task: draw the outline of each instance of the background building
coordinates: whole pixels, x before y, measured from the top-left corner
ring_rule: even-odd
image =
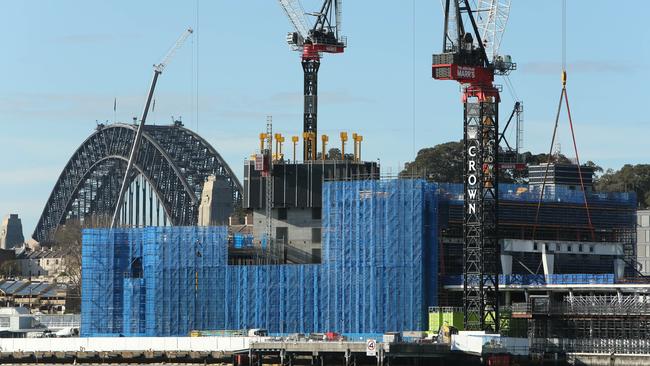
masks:
[[[4,218],[0,227],[0,249],[12,249],[16,246],[20,246],[24,242],[24,238],[22,230],[22,224],[20,219],[17,214],[10,214]]]

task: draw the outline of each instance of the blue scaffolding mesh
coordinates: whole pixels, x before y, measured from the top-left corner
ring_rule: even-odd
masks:
[[[435,209],[435,203],[426,201],[435,199],[435,186],[418,180],[330,182],[323,185],[323,250],[322,279],[323,285],[322,306],[324,311],[332,315],[324,320],[323,327],[351,333],[369,333],[389,330],[424,329],[423,314],[426,306],[434,302],[435,296],[427,297],[427,292],[435,293],[437,259],[431,259],[426,254],[437,255],[436,228],[424,224],[427,210]]]
[[[506,201],[538,202],[542,187],[517,184],[499,184],[499,198]],[[556,186],[552,189],[546,187],[542,200],[544,202],[584,204],[584,196],[582,191],[564,186]],[[606,203],[630,205],[636,205],[636,194],[633,192],[587,192],[587,198],[589,202],[598,203]],[[440,194],[444,199],[454,201],[463,201],[463,185],[456,183],[439,183]]]
[[[224,330],[264,328],[273,333],[315,332],[366,333],[427,329],[426,308],[437,305],[437,186],[417,180],[328,182],[323,186],[323,264],[295,265],[227,265],[227,230],[221,227],[157,227],[113,230],[103,229],[83,230],[82,320],[81,331],[83,336],[121,335],[132,336],[183,336],[194,330]]]
[[[117,229],[110,232],[103,229],[86,229],[83,235],[82,258],[82,308],[81,323],[93,326],[87,328],[95,335],[106,335],[121,334],[123,330],[123,289],[124,277],[129,267],[129,247],[131,230]]]

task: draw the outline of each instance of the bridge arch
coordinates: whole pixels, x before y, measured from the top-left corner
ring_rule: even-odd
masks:
[[[179,123],[164,126],[150,125],[145,127],[137,160],[128,181],[137,185],[146,182],[149,188],[149,200],[155,195],[158,210],[162,209],[165,218],[172,225],[196,225],[203,184],[211,174],[225,182],[228,189],[219,191],[222,200],[232,200],[234,208],[241,204],[243,190],[240,182],[218,152],[204,139],[196,133],[185,128]],[[57,228],[71,218],[88,221],[87,226],[108,226],[115,207],[137,126],[128,124],[112,124],[106,126],[102,125],[82,143],[69,160],[60,175],[49,197],[32,237],[39,242],[52,240]],[[149,206],[150,224],[155,224],[151,218],[153,207]],[[146,199],[143,187],[143,206]]]

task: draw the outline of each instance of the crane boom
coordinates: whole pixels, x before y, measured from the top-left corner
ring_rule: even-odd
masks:
[[[335,5],[335,11],[336,25],[337,39],[340,34],[341,34],[342,14],[342,0],[336,0]]]
[[[155,70],[161,73],[165,70],[164,69],[179,48],[184,44],[187,39],[193,32],[193,28],[187,28],[181,35],[176,42],[170,49],[164,57],[160,63],[154,66]]]
[[[111,228],[115,227],[128,185],[128,179],[135,161],[137,160],[139,147],[147,117],[159,75],[161,75],[163,71],[177,50],[183,45],[186,40],[193,32],[192,28],[188,28],[183,33],[161,61],[161,62],[153,67],[153,76],[138,128],[137,129],[124,177],[122,181],[121,188],[119,193],[111,223]]]
[[[278,0],[287,16],[300,36],[305,40],[308,36],[310,27],[305,16],[304,15],[304,11],[301,4],[299,0]]]
[[[478,0],[476,12],[477,16],[477,23],[486,51],[486,53],[491,62],[494,62],[499,53],[499,48],[507,23],[509,16],[511,0]]]

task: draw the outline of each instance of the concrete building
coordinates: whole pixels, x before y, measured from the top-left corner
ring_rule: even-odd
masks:
[[[650,275],[650,210],[637,210],[637,261],[640,265],[640,271],[645,275]]]
[[[271,235],[276,251],[282,257],[281,261],[293,263],[319,263],[321,255],[322,227],[322,186],[324,181],[337,180],[347,181],[351,180],[378,179],[380,168],[376,162],[325,160],[315,160],[304,163],[274,161],[271,175],[273,179],[273,194],[271,214]],[[253,233],[256,245],[262,245],[262,240],[266,235],[267,226],[266,205],[266,179],[260,170],[256,169],[255,160],[246,162],[244,174],[244,198],[243,207],[253,212]]]
[[[233,211],[232,199],[228,193],[231,189],[228,183],[224,180],[218,180],[214,175],[210,175],[204,184],[201,196],[201,202],[199,208],[198,226],[215,226],[227,224],[229,222],[229,218]]]
[[[21,221],[17,214],[10,214],[4,218],[0,227],[0,249],[12,249],[17,246],[21,245],[24,241]]]

